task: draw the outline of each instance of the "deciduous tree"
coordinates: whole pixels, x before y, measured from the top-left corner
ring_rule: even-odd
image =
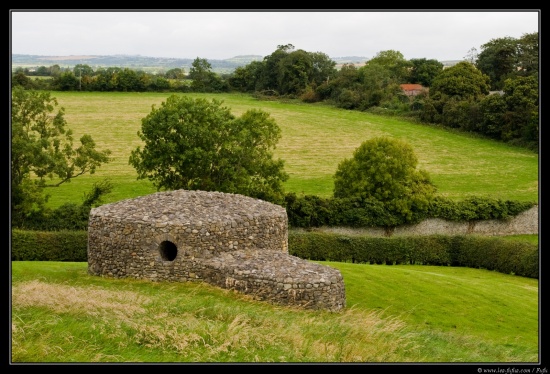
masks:
[[[250,110],[238,117],[234,116],[227,107],[223,107],[221,101],[172,95],[158,108],[153,107],[152,111],[142,120],[142,127],[138,134],[145,144],[132,151],[129,161],[138,173],[138,179],[148,178],[160,190],[188,189],[237,193],[277,203],[284,202],[284,193],[282,183],[288,179],[282,160],[275,160],[272,152],[281,135],[280,129],[268,113],[258,110]]]
[[[490,80],[488,76],[484,74],[472,64],[466,61],[462,61],[451,67],[444,70],[434,78],[430,91],[430,96],[440,95],[444,95],[457,100],[477,99],[483,97],[489,93],[489,84]]]
[[[334,177],[334,198],[360,197],[364,199],[372,199],[382,202],[389,211],[403,215],[406,220],[412,218],[413,212],[427,209],[429,202],[436,192],[436,188],[432,183],[427,172],[416,169],[418,160],[411,146],[401,140],[384,137],[378,137],[363,142],[355,151],[352,158],[343,160],[339,165]]]
[[[73,134],[71,130],[66,128],[63,108],[57,109],[57,100],[48,92],[31,91],[25,90],[21,87],[14,87],[12,91],[11,104],[11,203],[12,215],[15,219],[20,218],[32,211],[43,208],[48,196],[43,194],[44,187],[56,187],[86,173],[94,174],[97,168],[109,161],[110,150],[96,151],[96,145],[90,135],[83,135],[80,139],[80,144],[77,148],[73,148]]]
[[[417,83],[422,85],[426,87],[430,87],[434,78],[443,71],[443,64],[435,59],[429,59],[431,60],[423,58],[419,59],[411,59],[412,67],[410,79],[410,83]]]

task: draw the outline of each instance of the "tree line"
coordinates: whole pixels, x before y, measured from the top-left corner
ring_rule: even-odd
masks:
[[[51,80],[29,78],[30,71],[19,68],[12,74],[12,86],[18,85],[31,89],[70,91],[175,92],[242,92],[267,97],[298,99],[308,103],[324,102],[341,108],[406,116],[420,121],[478,134],[538,151],[539,135],[539,37],[537,32],[517,38],[505,37],[492,40],[481,46],[480,53],[473,47],[459,64],[446,68],[440,61],[425,58],[406,60],[399,51],[390,50],[382,51],[360,67],[348,63],[339,68],[329,56],[321,52],[309,52],[296,48],[291,44],[279,45],[275,51],[262,59],[237,68],[230,74],[215,74],[207,59],[196,57],[187,73],[180,67],[156,74],[125,68],[114,67],[94,69],[87,65],[77,65],[71,70],[63,70],[56,65],[49,68],[41,67],[33,74],[44,75],[50,74]],[[407,95],[400,85],[405,83],[420,84],[425,89],[415,95]]]

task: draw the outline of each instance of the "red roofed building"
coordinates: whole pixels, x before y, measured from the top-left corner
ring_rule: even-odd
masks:
[[[428,90],[429,89],[419,84],[401,84],[400,86],[407,96],[415,96],[423,92]]]

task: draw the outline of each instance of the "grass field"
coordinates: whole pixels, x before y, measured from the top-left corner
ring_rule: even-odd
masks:
[[[309,311],[252,300],[249,296],[203,284],[153,282],[128,279],[111,279],[87,275],[87,263],[37,262],[12,262],[12,335],[11,358],[13,363],[74,362],[279,362],[446,363],[504,363],[511,365],[540,362],[538,280],[478,269],[406,265],[392,266],[318,262],[339,269],[345,279],[347,306],[342,312]]]
[[[126,279],[109,279],[87,275],[87,263],[35,262],[11,262],[11,361],[15,363],[153,362],[296,362],[427,363],[478,364],[470,370],[477,370],[479,363],[536,364],[541,358],[540,330],[539,280],[477,269],[407,265],[391,266],[320,262],[341,270],[346,287],[347,308],[341,313],[299,310],[255,301],[246,296],[203,284],[159,283]],[[247,95],[233,94],[193,94],[189,96],[222,99],[236,116],[254,107],[269,112],[283,130],[275,155],[283,159],[290,179],[285,186],[287,191],[329,197],[333,187],[332,176],[341,160],[349,158],[362,141],[380,135],[399,138],[410,143],[419,158],[419,167],[428,171],[441,195],[458,200],[470,195],[525,201],[539,201],[539,155],[523,149],[398,119],[310,104],[258,101]],[[66,112],[65,117],[76,138],[89,133],[100,148],[113,150],[113,160],[99,169],[95,175],[78,177],[72,182],[50,190],[52,208],[67,202],[79,203],[94,182],[109,178],[115,186],[105,203],[156,192],[150,181],[137,181],[135,170],[128,164],[129,152],[141,144],[137,132],[152,105],[158,105],[170,95],[155,93],[110,93],[52,92]],[[538,236],[517,236],[509,240],[538,240]]]
[[[539,158],[536,153],[497,142],[451,132],[440,128],[412,123],[405,120],[340,109],[318,104],[286,103],[271,101],[260,101],[243,94],[189,94],[193,97],[215,98],[222,101],[237,116],[249,109],[261,109],[271,114],[282,130],[282,137],[275,151],[276,157],[285,160],[285,169],[291,177],[285,184],[286,191],[327,197],[331,196],[333,188],[332,176],[343,159],[352,157],[353,152],[364,140],[381,135],[399,138],[409,143],[413,148],[419,160],[418,168],[428,171],[440,195],[459,200],[469,195],[488,196],[507,200],[538,201],[538,174]],[[47,190],[51,195],[50,206],[56,207],[65,202],[80,203],[84,194],[95,182],[109,177],[114,185],[114,191],[104,202],[111,202],[155,192],[152,183],[146,180],[138,181],[136,172],[128,162],[131,150],[142,144],[136,133],[141,129],[141,119],[150,113],[152,105],[159,106],[171,94],[161,93],[115,93],[51,92],[61,106],[65,108],[67,127],[73,130],[76,138],[89,133],[96,142],[98,149],[110,149],[113,153],[111,162],[102,166],[94,175],[78,177],[70,183]]]

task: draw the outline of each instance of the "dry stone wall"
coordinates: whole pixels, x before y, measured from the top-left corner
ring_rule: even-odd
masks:
[[[251,295],[258,299],[284,305],[290,305],[313,309],[342,310],[345,306],[345,289],[341,273],[336,269],[306,261],[288,254],[288,221],[286,211],[283,207],[260,200],[240,195],[215,192],[179,190],[157,193],[101,206],[91,210],[88,231],[88,272],[93,275],[118,278],[130,277],[155,281],[202,281],[224,288],[234,290]]]
[[[435,234],[450,235],[463,235],[472,234],[488,236],[518,235],[527,234],[539,234],[539,207],[535,206],[530,209],[517,215],[509,219],[499,220],[488,220],[472,222],[457,222],[440,219],[428,219],[416,224],[399,226],[390,231],[388,231],[383,228],[357,228],[335,227],[323,227],[310,229],[310,231],[318,231],[350,235],[366,235],[383,237],[417,235],[431,235]]]

